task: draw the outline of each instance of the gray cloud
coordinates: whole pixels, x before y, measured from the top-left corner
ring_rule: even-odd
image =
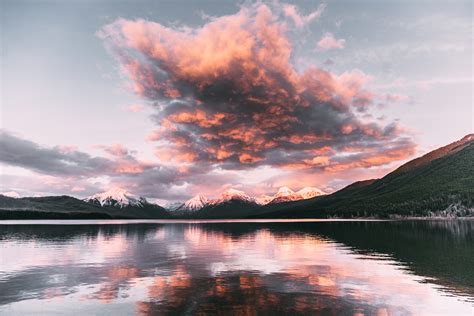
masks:
[[[126,149],[115,146],[106,146],[105,151],[115,156],[113,160],[101,157],[94,157],[86,153],[70,148],[58,146],[49,148],[41,146],[34,142],[16,136],[4,130],[0,130],[0,163],[11,166],[21,167],[52,178],[40,180],[27,177],[2,175],[2,185],[7,189],[20,186],[25,190],[29,189],[36,192],[63,193],[68,191],[74,195],[85,195],[101,189],[101,182],[94,183],[95,178],[105,176],[109,178],[111,183],[108,185],[122,186],[132,192],[152,198],[171,199],[183,197],[185,193],[178,190],[169,190],[174,186],[184,185],[186,179],[192,179],[192,175],[201,172],[197,169],[190,169],[185,172],[181,172],[175,168],[153,164],[145,164],[135,159],[131,152]]]
[[[50,148],[42,147],[31,141],[20,138],[2,130],[0,133],[0,162],[10,165],[21,167],[43,173],[53,175],[93,176],[104,173],[111,172],[113,168],[113,162],[105,158],[97,157],[93,157],[88,154],[66,148],[56,147]]]

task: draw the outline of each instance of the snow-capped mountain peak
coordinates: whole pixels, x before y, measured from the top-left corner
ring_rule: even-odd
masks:
[[[234,200],[250,201],[254,201],[254,199],[247,195],[245,192],[241,191],[232,188],[227,190],[221,194],[221,200],[225,201]]]
[[[6,196],[7,197],[16,198],[20,198],[20,195],[15,191],[9,191],[7,192],[1,192],[0,195]]]
[[[264,205],[270,203],[274,198],[273,196],[265,195],[267,194],[263,194],[255,198],[256,203],[260,205]]]
[[[288,187],[284,186],[285,187],[280,187],[276,194],[275,193],[275,197],[277,197],[290,196],[295,194],[295,192]]]
[[[142,197],[137,197],[124,189],[120,188],[113,188],[105,192],[95,194],[85,199],[85,201],[92,203],[99,204],[102,206],[116,206],[121,208],[128,206],[142,206],[147,203],[146,199]]]
[[[301,197],[301,196],[293,191],[293,190],[285,186],[284,187],[280,187],[278,191],[274,196],[270,203],[279,203],[283,202],[294,201],[302,198]]]
[[[208,205],[209,201],[204,195],[198,194],[185,202],[178,205],[174,205],[173,207],[168,208],[169,211],[176,212],[176,213],[183,212],[192,212],[197,211]]]
[[[207,205],[208,201],[207,197],[204,196],[200,194],[198,194],[185,202],[184,204],[184,208],[185,208],[188,210],[192,210],[192,211],[200,209],[206,205]]]
[[[250,203],[254,203],[255,199],[252,197],[248,196],[245,192],[231,188],[222,193],[220,198],[212,200],[210,200],[208,204],[213,205],[219,204],[233,200],[235,201],[236,200]]]
[[[165,207],[166,210],[173,212],[179,209],[183,204],[182,202],[173,202],[166,204]]]
[[[220,198],[210,200],[200,194],[196,195],[180,205],[174,204],[167,207],[168,210],[174,212],[195,212],[207,206],[213,206],[233,200],[241,201],[249,203],[256,203],[260,205],[265,205],[271,203],[277,203],[293,201],[312,198],[313,197],[325,194],[323,191],[313,187],[306,187],[296,192],[285,186],[278,189],[276,194],[272,196],[264,194],[254,197],[249,196],[245,192],[231,188],[221,194]]]
[[[300,190],[296,192],[296,193],[300,195],[302,199],[307,199],[321,195],[325,195],[326,193],[319,189],[314,187],[305,187]]]
[[[317,196],[325,194],[325,192],[313,187],[305,187],[299,191],[295,192],[291,189],[287,187],[281,187],[278,191],[274,196],[274,198],[268,203],[277,203],[307,199]]]

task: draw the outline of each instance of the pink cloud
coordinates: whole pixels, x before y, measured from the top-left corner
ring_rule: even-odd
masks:
[[[155,153],[160,157],[168,157],[174,160],[199,163],[203,166],[217,164],[225,168],[238,169],[263,165],[304,168],[335,169],[337,165],[363,168],[403,159],[412,153],[413,143],[402,131],[391,124],[384,126],[380,123],[360,121],[354,113],[368,110],[378,96],[366,86],[372,78],[358,69],[336,74],[313,66],[297,71],[293,63],[293,46],[287,32],[287,24],[265,4],[244,5],[236,14],[213,18],[201,27],[169,27],[150,21],[120,19],[104,27],[99,35],[106,41],[128,75],[138,95],[157,104],[166,104],[166,106],[156,106],[157,112],[154,119],[158,126],[146,139],[168,144],[166,150],[160,148]],[[335,153],[342,153],[347,144],[359,147],[375,148],[376,152],[369,156],[361,154],[343,162]],[[284,7],[284,15],[293,19],[296,24],[309,22],[321,14],[316,12],[304,17],[297,13],[296,7],[288,5]],[[327,33],[317,45],[325,49],[344,47],[345,40],[335,40],[332,34]],[[314,153],[323,148],[332,148],[328,155],[320,156]],[[387,148],[393,148],[393,154],[383,155]],[[394,154],[405,148],[407,155]]]
[[[137,113],[142,112],[144,110],[144,106],[140,104],[132,104],[134,105],[130,105],[126,108],[128,112]]]
[[[98,146],[98,147],[103,149],[104,151],[113,156],[119,157],[123,157],[129,154],[129,152],[127,148],[124,145],[116,143],[117,144],[108,145],[104,145]]]
[[[383,100],[389,102],[401,102],[406,101],[409,99],[408,96],[399,94],[386,94],[382,96],[382,98]]]
[[[80,186],[75,186],[71,188],[71,191],[74,192],[80,192],[85,191],[85,188]]]
[[[322,50],[337,49],[343,49],[345,46],[345,39],[338,39],[334,38],[333,34],[328,32],[323,36],[317,44],[317,47]]]
[[[78,150],[78,147],[74,145],[60,145],[62,146],[57,146],[57,148],[60,152],[65,154],[70,153],[71,153]]]
[[[317,9],[308,15],[304,16],[299,13],[297,7],[294,5],[287,4],[283,6],[283,11],[284,15],[292,19],[294,23],[297,27],[301,27],[320,17],[324,10],[325,10],[326,6],[325,4],[321,4]]]

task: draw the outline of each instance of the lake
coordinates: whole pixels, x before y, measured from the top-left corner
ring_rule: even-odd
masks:
[[[346,221],[342,220],[292,221],[112,221],[0,221],[0,315],[116,315],[205,314],[210,313],[248,315],[263,314],[385,315],[474,315],[474,220],[416,221]]]

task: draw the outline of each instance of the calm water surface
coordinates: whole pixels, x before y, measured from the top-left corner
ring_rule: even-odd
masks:
[[[19,315],[38,314],[55,315],[201,314],[210,313],[247,315],[262,314],[391,315],[474,315],[474,221],[461,220],[457,221],[390,221],[234,222],[92,221],[34,221],[0,222],[0,315]]]

